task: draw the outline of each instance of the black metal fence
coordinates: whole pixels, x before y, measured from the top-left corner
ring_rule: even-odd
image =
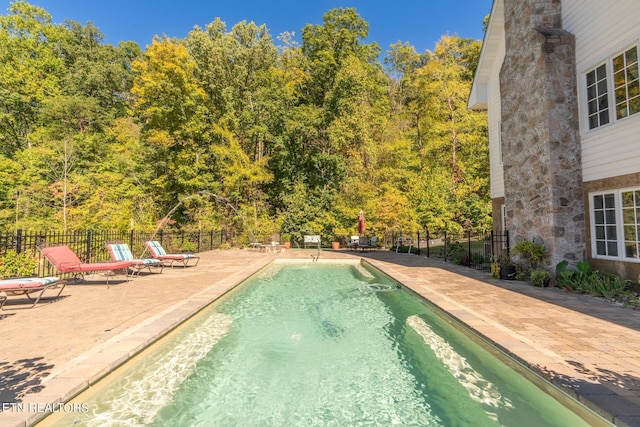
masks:
[[[199,252],[216,249],[232,239],[221,231],[165,231],[151,232],[129,231],[128,232],[87,230],[62,233],[49,231],[42,232],[18,230],[13,232],[0,232],[0,258],[10,250],[27,254],[37,260],[37,276],[56,275],[55,271],[37,249],[38,246],[63,244],[69,246],[83,262],[89,263],[110,260],[106,247],[107,242],[118,242],[127,243],[136,257],[149,256],[143,243],[147,240],[158,240],[168,252]],[[445,261],[485,271],[490,271],[491,263],[509,255],[509,236],[507,230],[504,234],[490,233],[480,234],[466,233],[462,235],[419,233],[403,235],[392,233],[384,236],[381,242],[382,246],[395,251],[398,241],[403,242],[398,252],[406,252],[410,249],[413,254],[441,259]]]
[[[84,263],[108,261],[110,257],[105,245],[110,242],[128,243],[134,255],[140,257],[149,256],[143,243],[148,240],[158,240],[169,253],[184,252],[199,252],[216,249],[225,241],[222,231],[186,231],[170,232],[162,230],[156,232],[145,232],[131,231],[127,232],[109,231],[95,231],[91,230],[81,231],[63,232],[46,231],[42,232],[34,231],[17,230],[12,232],[0,232],[0,257],[4,256],[9,249],[32,256],[38,261],[36,275],[41,276],[56,275],[55,271],[38,250],[38,246],[47,245],[68,245]]]
[[[404,235],[391,233],[384,238],[385,246],[396,251],[398,241],[403,242],[398,252],[406,252],[410,249],[412,253],[422,256],[441,259],[448,262],[484,271],[490,271],[491,263],[498,260],[505,255],[509,256],[509,235],[507,230],[502,234],[492,232],[488,233],[475,233],[467,232],[463,234],[433,233],[427,231]],[[411,248],[405,241],[411,241]]]

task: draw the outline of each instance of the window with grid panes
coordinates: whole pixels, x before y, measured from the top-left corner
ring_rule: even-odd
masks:
[[[596,255],[605,256],[618,257],[618,248],[616,224],[615,194],[611,193],[593,196],[593,213],[595,234],[594,239]]]
[[[621,192],[622,206],[622,216],[624,231],[624,238],[625,252],[624,256],[627,258],[639,258],[639,241],[638,226],[640,215],[640,191],[636,190],[634,191],[625,191]]]
[[[587,84],[588,118],[589,126],[589,130],[609,123],[609,107],[606,65],[604,64],[586,74]]]
[[[638,62],[638,50],[636,46],[613,58],[613,75],[616,118],[620,119],[636,113],[640,112],[640,86]]]

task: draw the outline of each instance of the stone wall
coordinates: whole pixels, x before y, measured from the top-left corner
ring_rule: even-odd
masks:
[[[561,28],[561,5],[559,0],[504,0],[506,53],[500,74],[500,87],[502,99],[502,131],[505,190],[506,226],[510,233],[512,245],[521,239],[544,243],[551,256],[547,261],[548,269],[565,259],[574,263],[585,258],[585,216],[583,199],[576,87],[575,38]]]

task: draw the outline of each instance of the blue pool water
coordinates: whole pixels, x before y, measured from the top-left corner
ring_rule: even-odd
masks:
[[[89,414],[72,414],[57,425],[246,426],[561,426],[587,426],[585,421],[488,352],[409,292],[397,289],[397,284],[385,276],[359,264],[283,263],[272,265],[232,292],[115,379],[90,397],[79,397],[89,405]]]

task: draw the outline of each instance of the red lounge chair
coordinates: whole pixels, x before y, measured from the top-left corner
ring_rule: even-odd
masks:
[[[189,261],[195,260],[193,267],[197,265],[199,261],[199,257],[187,253],[179,254],[167,254],[167,253],[162,246],[159,241],[146,241],[145,244],[150,253],[153,258],[158,259],[164,262],[169,262],[169,266],[172,267],[174,262],[178,261],[182,262],[184,267],[188,266]]]
[[[58,277],[53,277],[35,278],[17,278],[0,280],[0,309],[2,309],[7,300],[7,294],[16,295],[25,295],[29,300],[34,301],[31,308],[35,306],[38,303],[45,291],[49,289],[60,288],[57,294],[53,299],[57,298],[60,295],[66,284],[66,281],[60,281]],[[39,293],[35,299],[34,299],[32,294],[38,293]]]
[[[42,253],[60,273],[71,273],[73,277],[81,281],[86,273],[102,271],[113,271],[122,270],[128,281],[128,269],[136,263],[132,261],[107,262],[91,263],[82,263],[73,251],[67,245],[60,245],[58,246],[43,247],[39,249]],[[109,285],[109,276],[106,276],[107,285]]]

